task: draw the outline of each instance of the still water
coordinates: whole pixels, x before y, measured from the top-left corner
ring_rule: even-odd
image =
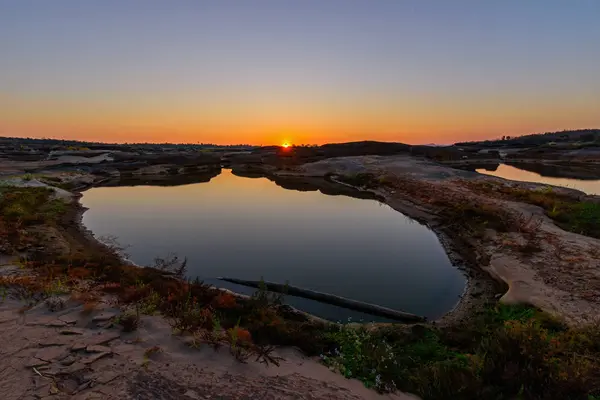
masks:
[[[465,285],[464,277],[450,262],[435,234],[426,227],[376,201],[283,189],[265,178],[242,178],[226,170],[209,182],[170,187],[148,186],[94,188],[85,192],[81,202],[88,209],[82,222],[97,236],[116,235],[120,244],[131,246],[126,250],[133,261],[141,265],[150,265],[155,257],[173,253],[188,259],[188,276],[243,293],[252,293],[253,289],[220,281],[215,277],[223,277],[280,282],[377,304],[433,318],[441,316],[457,303]],[[319,316],[333,320],[379,320],[383,319],[336,307],[289,296],[285,299],[289,304]]]
[[[542,174],[504,164],[500,164],[496,170],[483,169],[476,169],[476,172],[480,173],[517,181],[540,183],[576,189],[591,195],[600,195],[600,179],[580,179],[546,176]]]

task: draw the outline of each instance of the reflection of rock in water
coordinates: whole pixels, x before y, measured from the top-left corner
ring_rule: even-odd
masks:
[[[314,177],[277,176],[266,172],[259,172],[258,168],[257,170],[248,169],[246,165],[244,168],[238,168],[241,166],[236,166],[231,171],[233,175],[248,178],[266,178],[272,181],[278,186],[288,190],[305,191],[319,191],[324,194],[333,196],[340,195],[362,199],[366,199],[381,200],[379,196],[371,192],[357,190],[350,187],[332,182],[324,178]]]
[[[595,180],[600,179],[600,167],[596,167],[584,164],[579,164],[569,163],[568,165],[564,164],[531,163],[513,162],[506,162],[506,165],[512,166],[516,168],[531,172],[537,173],[544,177],[565,178],[584,180]]]
[[[209,181],[213,178],[219,175],[220,171],[216,171],[212,173],[191,174],[171,175],[128,175],[124,174],[118,179],[108,181],[101,185],[103,186],[138,186],[142,185],[157,186],[175,186],[187,184],[210,182]]]
[[[457,169],[472,171],[476,171],[478,169],[484,169],[484,170],[493,172],[497,170],[500,164],[498,163],[469,163],[467,164],[461,165],[453,167]]]
[[[331,182],[321,178],[284,178],[276,177],[272,179],[277,185],[285,189],[301,191],[319,191],[324,194],[333,196],[340,195],[363,199],[378,199],[378,197],[373,193],[366,191],[361,191],[342,185]]]

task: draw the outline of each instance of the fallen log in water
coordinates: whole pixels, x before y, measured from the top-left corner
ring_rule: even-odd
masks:
[[[259,288],[262,286],[269,291],[286,294],[318,301],[323,303],[330,304],[353,310],[404,322],[423,322],[427,318],[373,304],[350,299],[339,296],[297,287],[270,282],[244,280],[232,278],[219,277],[217,279],[232,283],[250,287]]]

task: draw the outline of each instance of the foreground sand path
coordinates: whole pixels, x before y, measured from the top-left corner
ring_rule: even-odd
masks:
[[[50,312],[44,302],[25,312],[22,311],[23,303],[5,298],[0,307],[0,397],[7,400],[28,399],[300,399],[412,399],[407,394],[381,395],[367,389],[358,381],[348,380],[315,361],[304,357],[293,349],[280,349],[277,355],[284,358],[280,366],[268,366],[250,361],[245,365],[236,361],[225,348],[216,351],[207,345],[201,345],[199,349],[190,348],[182,338],[172,335],[171,328],[162,317],[144,317],[137,332],[125,333],[112,326],[111,319],[118,315],[118,310],[100,307],[89,315],[82,314],[82,306],[69,300],[62,311]],[[147,350],[156,346],[160,349],[149,355]]]

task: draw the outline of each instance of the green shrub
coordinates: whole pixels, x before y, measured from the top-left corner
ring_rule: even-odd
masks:
[[[560,225],[571,231],[598,238],[600,238],[600,203],[584,202],[579,202],[574,204],[564,205],[556,209],[554,218],[558,221]]]
[[[452,328],[436,329],[421,326],[400,330],[396,327],[371,331],[365,328],[343,327],[329,334],[329,338],[334,344],[322,356],[323,362],[349,377],[360,379],[367,386],[382,391],[401,390],[419,395],[424,399],[446,399],[450,398],[487,399],[521,398],[526,399],[582,399],[597,395],[600,388],[600,329],[593,327],[570,329],[546,314],[530,307],[499,305],[488,309],[468,323]]]
[[[29,188],[22,188],[13,187],[9,188],[0,188],[0,213],[7,221],[28,224],[44,223],[53,222],[65,212],[68,206],[62,201],[57,199],[50,199],[53,192],[51,189],[41,187]]]

